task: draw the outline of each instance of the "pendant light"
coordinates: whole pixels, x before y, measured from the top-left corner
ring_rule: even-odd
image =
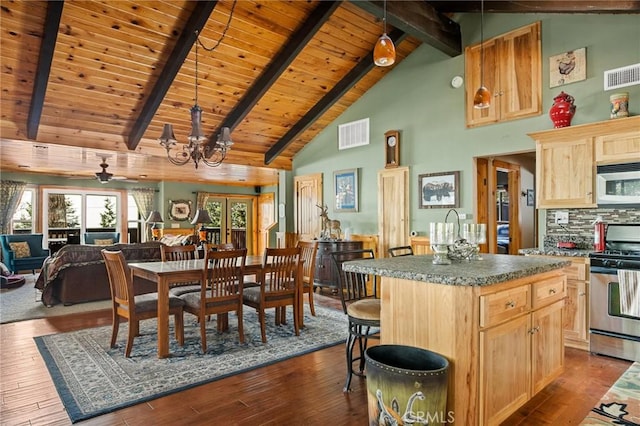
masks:
[[[479,109],[484,109],[490,107],[491,92],[484,86],[484,35],[483,31],[484,21],[484,0],[481,0],[481,82],[480,80],[481,86],[476,92],[474,96],[474,108]]]
[[[374,47],[373,54],[374,63],[378,66],[385,67],[393,65],[396,59],[396,50],[393,42],[386,33],[386,0],[384,0],[383,7],[383,33],[377,41]]]

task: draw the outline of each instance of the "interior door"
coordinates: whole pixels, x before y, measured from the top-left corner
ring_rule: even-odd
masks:
[[[260,194],[258,197],[258,219],[257,217],[258,228],[257,249],[255,253],[264,253],[265,248],[269,246],[269,235],[272,228],[277,225],[275,214],[275,195],[272,191],[268,193]]]
[[[379,235],[378,252],[380,257],[386,257],[389,247],[409,245],[409,212],[408,179],[409,171],[408,167],[399,167],[381,170],[378,174],[378,231]]]
[[[320,217],[320,209],[317,207],[323,205],[323,199],[322,195],[323,189],[323,183],[322,174],[313,174],[309,175],[299,176],[294,177],[295,194],[294,199],[295,224],[294,229],[299,240],[310,240],[320,235],[322,225]]]
[[[213,244],[233,243],[236,248],[247,248],[248,253],[253,253],[254,243],[253,231],[255,228],[253,209],[253,200],[255,197],[221,197],[212,196],[207,199],[207,209],[212,220],[213,235],[210,242]]]

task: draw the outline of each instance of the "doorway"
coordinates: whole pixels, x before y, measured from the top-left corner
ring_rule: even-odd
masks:
[[[535,176],[535,151],[530,153],[512,154],[495,157],[480,157],[475,159],[476,173],[476,213],[477,223],[487,223],[487,245],[481,248],[483,252],[499,254],[512,254],[517,255],[520,248],[535,247],[537,239],[535,207],[527,203],[529,191],[533,191]]]
[[[254,222],[253,207],[254,197],[245,198],[227,197],[219,197],[211,196],[207,199],[206,208],[212,220],[212,226],[207,229],[211,230],[209,239],[210,243],[215,244],[233,243],[236,249],[247,248],[248,254],[253,252],[253,237]]]

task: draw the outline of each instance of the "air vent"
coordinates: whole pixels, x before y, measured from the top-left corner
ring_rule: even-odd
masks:
[[[604,90],[610,90],[640,84],[640,63],[610,70],[604,72]]]
[[[369,118],[367,118],[340,125],[338,127],[338,149],[342,150],[370,144],[369,143]]]

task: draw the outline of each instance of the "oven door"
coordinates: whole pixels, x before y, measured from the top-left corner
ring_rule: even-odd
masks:
[[[623,314],[620,308],[620,296],[617,270],[612,268],[601,268],[592,266],[590,270],[590,351],[629,360],[640,360],[640,318]]]

